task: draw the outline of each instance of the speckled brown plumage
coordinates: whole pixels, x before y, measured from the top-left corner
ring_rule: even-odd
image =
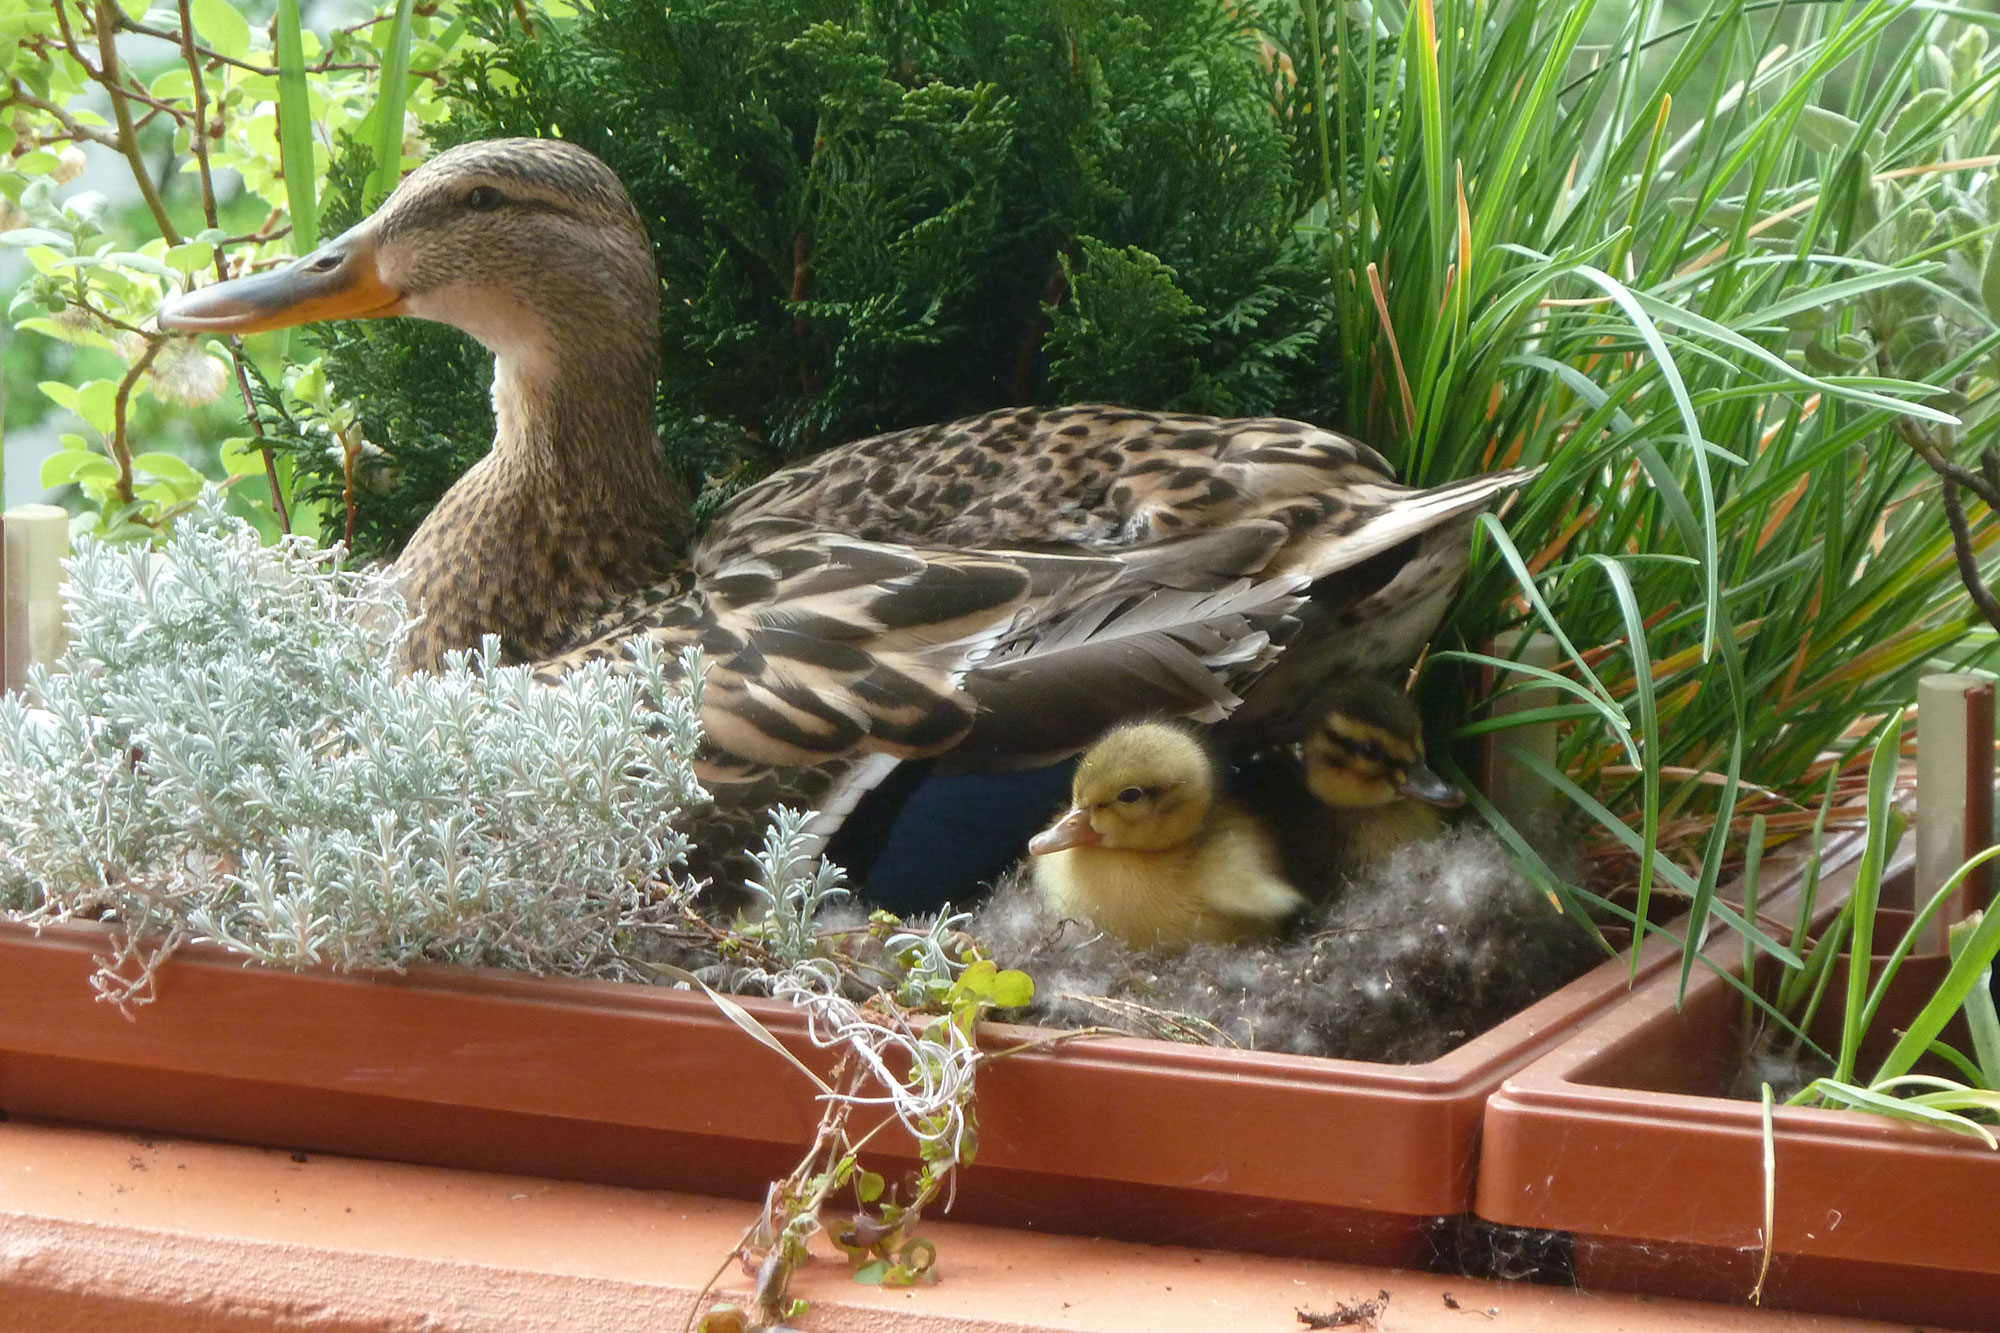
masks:
[[[878,436],[835,449],[775,474],[736,497],[717,517],[718,530],[742,518],[778,514],[875,540],[924,542],[952,546],[1117,551],[1250,519],[1275,519],[1285,526],[1290,540],[1268,562],[1273,574],[1304,563],[1315,541],[1348,535],[1408,493],[1376,451],[1336,433],[1284,419],[1224,419],[1087,404],[1048,409],[1018,408]]]

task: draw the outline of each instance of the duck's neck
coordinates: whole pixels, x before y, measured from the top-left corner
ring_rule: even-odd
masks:
[[[657,358],[652,320],[572,320],[565,324],[519,321],[498,332],[483,327],[474,331],[497,353],[493,394],[497,430],[493,450],[451,488],[416,532],[398,563],[407,599],[424,614],[406,653],[412,665],[431,666],[442,651],[476,646],[483,633],[497,633],[508,660],[530,660],[556,651],[615,599],[670,574],[684,558],[690,525],[686,498],[658,456],[653,418]]]

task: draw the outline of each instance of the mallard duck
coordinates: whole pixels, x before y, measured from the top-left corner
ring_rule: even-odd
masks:
[[[408,650],[416,667],[497,634],[505,657],[559,673],[591,660],[619,661],[642,634],[669,651],[698,643],[708,655],[703,774],[725,804],[752,806],[780,796],[840,812],[897,758],[950,751],[972,765],[1023,766],[1073,753],[1117,719],[1149,711],[1214,721],[1231,711],[1299,628],[1336,630],[1296,644],[1301,670],[1409,657],[1429,634],[1466,565],[1465,527],[1494,494],[1533,475],[1502,471],[1425,491],[1405,487],[1367,446],[1297,421],[1216,419],[1097,406],[1013,410],[856,441],[779,472],[739,494],[694,538],[685,497],[660,458],[653,421],[660,288],[646,233],[615,174],[587,151],[555,140],[507,139],[458,145],[413,171],[373,216],[291,265],[174,296],[157,315],[162,328],[239,334],[323,320],[408,315],[457,325],[494,352],[495,447],[434,508],[397,562],[407,599],[423,613]]]
[[[1115,729],[1086,752],[1073,780],[1071,809],[1029,843],[1035,881],[1048,907],[1061,917],[1078,920],[1134,947],[1180,948],[1196,942],[1247,940],[1270,934],[1305,905],[1305,898],[1281,875],[1277,845],[1270,831],[1237,802],[1219,794],[1218,764],[1204,744],[1182,727],[1164,722],[1143,722]]]
[[[1438,837],[1446,827],[1438,811],[1463,805],[1464,793],[1426,764],[1421,716],[1408,694],[1387,681],[1370,675],[1349,675],[1325,682],[1313,697],[1319,720],[1297,746],[1261,754],[1245,765],[1241,778],[1244,800],[1279,831],[1285,869],[1292,881],[1317,897],[1331,896],[1347,878],[1382,863],[1401,846]]]

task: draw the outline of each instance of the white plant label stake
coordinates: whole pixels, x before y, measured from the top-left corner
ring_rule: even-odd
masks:
[[[4,540],[4,589],[0,591],[0,648],[4,648],[4,663],[0,665],[0,686],[10,690],[22,688],[31,665],[51,665],[62,655],[67,638],[61,595],[62,561],[69,555],[69,515],[61,507],[31,503],[10,509],[0,519],[0,540]]]
[[[1993,842],[1994,724],[1994,680],[1984,675],[1961,673],[1924,676],[1918,686],[1916,869],[1913,906],[1922,904],[1968,860]],[[1948,905],[1938,918],[1936,943],[1942,946],[1945,927],[1986,903],[1987,879],[1983,869],[1968,878],[1960,890],[1960,902]]]

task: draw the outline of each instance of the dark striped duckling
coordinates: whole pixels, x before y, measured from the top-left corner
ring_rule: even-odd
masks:
[[[1286,876],[1317,898],[1332,897],[1345,881],[1385,861],[1401,846],[1438,837],[1446,827],[1439,811],[1463,805],[1464,793],[1426,765],[1421,714],[1407,694],[1379,677],[1356,674],[1329,681],[1318,701],[1318,720],[1301,741],[1288,750],[1259,755],[1244,767],[1243,802],[1278,831]]]

